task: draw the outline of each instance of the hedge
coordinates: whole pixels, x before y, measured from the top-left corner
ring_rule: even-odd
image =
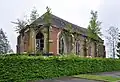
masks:
[[[105,59],[99,58],[81,58],[76,56],[68,57],[62,56],[64,57],[50,57],[32,56],[0,56],[0,82],[27,82],[28,80],[45,79],[56,77],[64,76],[68,76],[75,75],[83,73],[94,73],[98,72],[115,71],[120,70],[120,60],[118,59]]]

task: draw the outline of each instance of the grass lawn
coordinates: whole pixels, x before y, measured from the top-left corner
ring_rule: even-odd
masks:
[[[111,82],[116,82],[120,81],[120,78],[109,76],[105,76],[95,75],[85,74],[81,74],[79,75],[75,75],[74,77],[87,79],[92,80],[97,80]]]

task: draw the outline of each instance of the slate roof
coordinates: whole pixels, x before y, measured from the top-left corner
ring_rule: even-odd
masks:
[[[87,35],[86,32],[87,34],[87,29],[76,25],[69,22],[63,19],[56,16],[52,14],[51,13],[52,20],[51,21],[52,25],[54,25],[58,28],[64,29],[66,26],[66,25],[71,24],[73,30],[77,32],[78,31],[85,35]],[[41,17],[40,17],[35,21],[32,23],[40,24],[44,24],[43,17],[42,15]]]

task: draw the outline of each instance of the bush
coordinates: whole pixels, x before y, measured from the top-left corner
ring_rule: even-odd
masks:
[[[120,60],[116,59],[111,59],[93,58],[81,58],[77,56],[61,56],[55,57],[57,56],[51,57],[53,56],[48,57],[40,56],[26,56],[22,55],[20,56],[0,56],[0,82],[4,81],[5,82],[25,82],[29,80],[44,79],[56,77],[65,76],[69,76],[78,74],[83,73],[94,73],[98,72],[115,71],[120,70]]]

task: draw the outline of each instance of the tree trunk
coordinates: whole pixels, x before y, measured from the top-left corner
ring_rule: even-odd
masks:
[[[86,39],[84,39],[84,56],[87,56],[87,50]]]
[[[48,23],[47,30],[47,53],[49,53],[49,31],[50,25]]]
[[[115,58],[115,51],[114,40],[113,41],[113,58]]]
[[[97,45],[95,41],[95,55],[94,53],[95,57],[97,57]]]

